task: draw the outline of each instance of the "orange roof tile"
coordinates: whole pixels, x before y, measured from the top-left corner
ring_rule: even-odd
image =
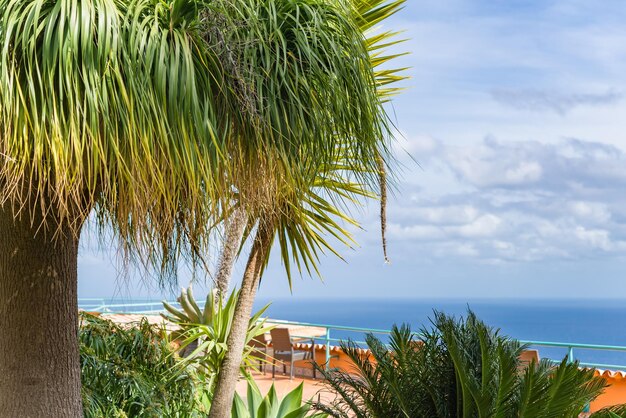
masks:
[[[615,379],[619,380],[622,379],[626,379],[626,371],[611,370],[595,369],[595,376],[598,376],[611,379]]]

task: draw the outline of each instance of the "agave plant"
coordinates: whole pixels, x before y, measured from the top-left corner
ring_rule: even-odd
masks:
[[[367,336],[368,354],[353,342],[342,343],[343,348],[355,365],[355,370],[349,372],[318,369],[326,377],[329,388],[338,395],[332,403],[316,403],[316,408],[335,417],[380,418],[409,417],[464,417],[528,417],[578,417],[588,403],[595,399],[607,385],[602,378],[594,377],[594,371],[581,369],[577,362],[570,363],[565,359],[557,366],[545,360],[525,366],[518,358],[526,346],[504,336],[478,319],[473,313],[469,312],[467,319],[457,319],[436,312],[432,329],[423,329],[417,337],[407,325],[393,328],[388,346],[372,335]],[[592,417],[621,417],[626,407],[616,407],[595,413]]]
[[[181,340],[180,350],[184,350],[190,347],[194,347],[192,351],[187,350],[188,354],[183,361],[185,365],[192,363],[200,367],[198,369],[211,389],[214,378],[219,371],[223,360],[228,348],[226,343],[232,324],[239,291],[233,291],[224,303],[216,290],[210,291],[207,296],[203,310],[195,301],[191,286],[183,290],[178,300],[182,309],[178,309],[164,301],[163,305],[167,312],[163,317],[169,321],[178,325],[181,329],[173,333],[172,337]],[[269,306],[269,303],[251,316],[246,336],[246,345],[240,370],[243,374],[259,360],[254,357],[254,350],[247,344],[254,338],[268,332],[273,327],[265,325],[265,320],[261,317]]]
[[[263,397],[257,385],[249,379],[247,389],[247,401],[244,401],[239,394],[235,394],[233,406],[231,413],[232,418],[303,418],[307,417],[316,418],[324,418],[328,415],[324,413],[311,413],[311,405],[307,403],[303,404],[303,385],[302,383],[286,395],[282,400],[278,398],[274,385],[271,386],[266,396]]]

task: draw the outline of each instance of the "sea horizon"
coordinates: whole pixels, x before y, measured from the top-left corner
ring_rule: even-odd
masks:
[[[617,298],[590,299],[574,298],[447,298],[428,297],[380,298],[307,298],[301,297],[269,299],[265,297],[257,300],[253,309],[257,310],[270,303],[265,316],[275,319],[319,324],[389,330],[393,325],[408,324],[416,331],[431,326],[430,319],[437,310],[457,317],[466,315],[468,308],[489,325],[500,330],[503,335],[522,340],[569,343],[626,346],[626,300]],[[626,352],[587,350],[575,349],[576,358],[584,362],[626,365]],[[338,339],[363,341],[364,336],[362,332],[331,330],[331,336]],[[559,360],[567,354],[566,348],[560,349],[539,347],[540,356]],[[136,299],[118,297],[114,298],[103,298],[107,304],[117,303],[148,302],[158,303],[160,299]],[[201,301],[204,295],[197,294],[197,299]]]

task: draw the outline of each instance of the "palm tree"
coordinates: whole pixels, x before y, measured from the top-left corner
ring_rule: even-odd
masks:
[[[177,261],[184,255],[195,261],[208,250],[209,235],[221,206],[216,171],[224,142],[234,122],[237,106],[236,91],[215,50],[208,44],[195,0],[0,0],[0,376],[0,415],[8,417],[27,416],[82,417],[78,348],[77,257],[80,230],[91,214],[93,223],[102,228],[112,228],[127,256],[145,263],[165,283],[175,277]]]
[[[372,66],[378,95],[382,104],[387,102],[402,89],[391,86],[407,77],[400,74],[406,68],[380,68],[385,64],[405,53],[385,55],[386,48],[403,42],[393,38],[401,32],[387,31],[371,34],[365,41],[370,54],[370,61]],[[236,208],[226,220],[224,237],[215,280],[215,284],[220,293],[226,294],[231,280],[233,266],[238,256],[241,243],[244,236],[247,219],[246,213],[240,208]],[[384,0],[352,0],[357,16],[357,23],[362,33],[367,33],[373,29],[375,25],[387,19],[401,9],[405,0],[388,1]],[[377,166],[380,178],[381,220],[381,228],[382,242],[385,259],[387,261],[385,232],[386,222],[386,211],[387,189],[386,169],[382,159],[377,159]]]
[[[232,273],[233,267],[239,253],[240,246],[244,235],[247,224],[247,217],[244,211],[240,209],[235,209],[232,214],[225,221],[225,232],[216,275],[214,283],[217,290],[218,295],[223,298],[228,294]]]
[[[328,250],[337,254],[323,234],[328,234],[349,245],[352,239],[339,222],[356,223],[343,211],[343,205],[356,201],[361,196],[384,196],[385,166],[387,162],[388,121],[383,106],[384,101],[394,90],[385,86],[401,78],[394,70],[375,72],[375,68],[392,58],[378,54],[394,33],[384,33],[366,39],[364,31],[399,9],[403,1],[387,2],[378,0],[346,2],[335,0],[302,0],[288,1],[260,1],[224,2],[216,13],[231,19],[230,27],[238,28],[225,42],[234,61],[239,65],[244,94],[253,109],[249,124],[262,130],[244,130],[230,146],[230,164],[224,168],[227,180],[237,192],[236,205],[248,215],[246,236],[254,236],[242,282],[236,315],[228,340],[228,349],[218,379],[210,416],[224,418],[228,416],[232,403],[244,342],[245,331],[263,271],[275,237],[291,284],[290,262],[294,262],[300,271],[317,271],[318,253]]]
[[[331,200],[364,193],[360,184],[375,190],[374,181],[387,157],[385,144],[386,122],[372,74],[370,58],[353,7],[338,0],[206,2],[187,0],[0,0],[0,191],[0,330],[0,409],[5,416],[81,416],[77,328],[77,255],[80,232],[88,217],[99,228],[112,228],[127,258],[143,263],[165,284],[175,280],[177,263],[183,256],[196,265],[208,250],[212,228],[237,202],[256,231],[230,343],[226,382],[236,374],[251,303],[275,233],[282,237],[282,252],[287,258],[291,244],[308,267],[316,256],[316,248],[327,246],[314,225],[338,233],[332,216],[341,216]],[[317,199],[311,190],[320,190],[316,173],[335,172],[344,185],[334,185]],[[312,202],[299,201],[306,190]]]
[[[594,377],[594,370],[579,368],[578,362],[568,363],[567,359],[556,365],[544,360],[539,363],[523,364],[519,357],[525,346],[502,335],[479,320],[473,313],[469,312],[467,319],[457,319],[436,312],[432,329],[424,329],[416,336],[407,325],[393,328],[388,345],[372,335],[367,336],[368,353],[353,342],[342,343],[343,348],[354,364],[354,369],[349,371],[317,369],[325,376],[329,388],[338,396],[333,402],[316,404],[317,409],[337,418],[355,417],[359,418],[450,417],[560,417],[577,418],[587,404],[598,396],[607,385],[601,377]],[[592,417],[609,417],[623,416],[625,405],[593,413]]]

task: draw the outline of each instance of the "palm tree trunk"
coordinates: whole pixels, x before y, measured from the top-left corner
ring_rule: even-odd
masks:
[[[73,418],[82,417],[81,388],[78,337],[77,272],[78,238],[71,230],[62,230],[60,236],[53,240],[50,233],[34,228],[27,213],[14,219],[12,209],[0,206],[0,417],[46,417]]]
[[[274,224],[270,219],[261,218],[243,277],[240,294],[236,305],[234,317],[227,343],[228,349],[220,370],[212,402],[209,418],[229,418],[237,382],[239,375],[246,335],[258,286],[259,286],[262,269],[271,249],[274,233]]]
[[[228,293],[232,272],[233,266],[235,262],[247,223],[247,215],[243,209],[237,207],[228,220],[222,251],[218,265],[218,269],[215,281],[218,296],[222,298],[226,298]]]

